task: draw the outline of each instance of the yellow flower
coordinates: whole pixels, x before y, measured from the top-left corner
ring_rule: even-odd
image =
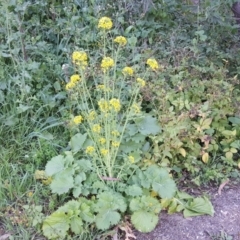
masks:
[[[104,57],[102,60],[101,65],[101,67],[104,71],[109,69],[110,68],[114,66],[114,60],[112,58],[108,57]]]
[[[147,61],[147,65],[149,65],[149,67],[153,70],[157,70],[159,67],[157,61],[154,59],[148,59]]]
[[[52,182],[52,177],[48,177],[47,179],[42,180],[42,183],[45,185],[50,185]]]
[[[96,114],[97,115],[95,111],[92,110],[88,115],[88,120],[92,121],[96,118]]]
[[[121,134],[116,130],[115,130],[111,132],[112,135],[117,137],[118,136]]]
[[[123,46],[127,44],[127,39],[125,37],[121,36],[117,36],[114,40],[114,42],[118,43],[119,45]]]
[[[74,123],[78,125],[79,124],[83,121],[83,118],[80,114],[79,116],[75,116],[73,120]]]
[[[132,110],[133,110],[135,114],[140,113],[140,108],[135,102],[132,106]]]
[[[79,80],[80,82],[80,76],[77,74],[75,74],[70,77],[70,82],[73,82],[71,83],[76,84]]]
[[[110,104],[116,112],[119,112],[121,108],[120,100],[115,98],[111,99],[109,102]]]
[[[27,193],[29,194],[27,194],[30,199],[33,195],[33,192],[31,191],[29,192]]]
[[[72,62],[77,65],[82,66],[86,66],[87,64],[87,60],[88,58],[86,52],[82,51],[74,51],[72,55]]]
[[[137,83],[142,87],[144,87],[146,83],[145,82],[143,79],[139,78],[137,78]]]
[[[112,142],[112,146],[115,147],[119,147],[120,143],[118,142]]]
[[[108,154],[108,150],[106,149],[101,149],[100,152],[103,156],[106,156]]]
[[[97,89],[105,90],[105,88],[106,90],[105,85],[101,84],[97,86]]]
[[[89,146],[87,147],[85,152],[87,152],[85,153],[90,155],[94,153],[95,149],[93,146]]]
[[[106,112],[109,111],[109,104],[106,100],[102,99],[99,101],[98,100],[98,105],[100,109],[102,112]]]
[[[110,91],[110,88],[106,88],[104,84],[99,84],[101,85],[97,85],[97,89],[105,91]]]
[[[66,90],[70,90],[74,88],[76,85],[76,83],[70,82],[66,84]]]
[[[99,140],[100,144],[105,144],[106,143],[106,139],[104,138],[100,138]]]
[[[108,30],[112,28],[113,24],[111,19],[107,17],[103,17],[99,20],[98,24],[98,28],[108,29],[106,30]]]
[[[124,67],[122,71],[123,74],[132,76],[134,72],[134,70],[130,67]]]
[[[112,58],[108,57],[105,57],[102,59],[101,66],[103,69],[107,69],[114,66],[114,60]]]
[[[130,155],[128,158],[131,163],[134,163],[135,160],[133,156]]]
[[[100,133],[101,130],[101,126],[98,124],[94,124],[92,128],[92,130],[93,132]]]

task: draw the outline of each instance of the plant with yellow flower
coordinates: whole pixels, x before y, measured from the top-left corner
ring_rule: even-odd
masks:
[[[54,193],[61,194],[71,192],[76,200],[70,201],[68,206],[58,212],[43,224],[44,234],[50,238],[59,238],[51,228],[59,218],[66,217],[67,226],[72,227],[65,232],[80,233],[83,222],[94,223],[98,229],[105,229],[111,227],[111,221],[106,220],[109,213],[117,217],[116,224],[121,218],[119,211],[124,213],[127,208],[126,202],[120,194],[126,194],[130,197],[139,195],[142,191],[141,187],[137,185],[131,177],[136,172],[141,170],[139,166],[142,166],[141,160],[143,153],[143,147],[147,149],[149,144],[145,144],[146,138],[149,134],[155,134],[160,129],[153,117],[144,115],[141,110],[141,89],[147,85],[145,80],[152,71],[144,71],[121,54],[127,46],[127,39],[121,35],[111,39],[109,31],[114,25],[111,19],[103,16],[98,23],[100,41],[102,41],[102,48],[97,52],[95,57],[87,54],[88,50],[77,50],[72,53],[72,69],[75,73],[70,78],[66,85],[71,115],[75,114],[71,121],[71,137],[67,151],[51,159],[46,166],[46,171],[51,181],[50,187]],[[91,213],[91,205],[89,205],[93,198],[97,200],[92,204],[97,204],[102,201],[107,202],[106,207]],[[154,72],[159,68],[156,59],[148,59],[147,64]],[[153,173],[154,169],[145,176],[149,177],[153,176],[155,182],[159,173]],[[113,195],[120,184],[123,188],[120,193]],[[84,214],[79,214],[84,207]],[[86,196],[90,199],[85,199],[81,196]],[[145,178],[144,173],[139,174]],[[169,173],[164,173],[165,178]],[[131,65],[127,65],[128,61]]]

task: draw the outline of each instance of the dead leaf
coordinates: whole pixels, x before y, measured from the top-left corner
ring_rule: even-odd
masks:
[[[202,156],[202,160],[204,163],[208,163],[209,157],[209,155],[206,151]]]
[[[229,179],[227,180],[220,185],[218,190],[218,194],[221,195],[221,192],[225,185],[229,183],[230,180]]]

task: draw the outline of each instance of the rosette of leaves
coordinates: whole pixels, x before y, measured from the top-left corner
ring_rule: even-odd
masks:
[[[85,159],[76,160],[73,156],[72,152],[69,151],[64,153],[64,155],[59,155],[51,159],[46,165],[45,172],[47,176],[52,177],[52,181],[50,185],[52,192],[60,195],[72,191],[74,197],[79,197],[81,194],[85,196],[89,195],[91,193],[96,193],[99,186],[102,182],[98,181],[98,177],[95,172],[92,172],[92,165],[90,161]],[[104,189],[105,185],[100,187]],[[96,186],[95,188],[94,183]]]
[[[45,236],[49,239],[65,239],[69,232],[72,232],[76,234],[80,234],[83,230],[84,223],[92,223],[94,220],[93,207],[92,209],[93,202],[84,198],[80,198],[78,201],[74,200],[68,202],[63,206],[49,216],[44,220],[42,228],[44,236]]]

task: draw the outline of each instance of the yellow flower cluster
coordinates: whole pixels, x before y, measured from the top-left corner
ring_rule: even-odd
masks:
[[[147,62],[147,66],[148,64],[150,68],[155,71],[156,70],[159,68],[157,61],[154,59],[148,59]]]
[[[119,147],[120,143],[118,142],[112,142],[112,146],[115,147]]]
[[[103,156],[106,156],[108,154],[108,150],[106,149],[101,149],[100,152]]]
[[[80,115],[76,116],[75,116],[73,120],[73,121],[76,125],[80,124],[83,120],[83,117]]]
[[[132,106],[132,110],[133,110],[135,114],[140,113],[140,108],[135,102]]]
[[[93,146],[89,146],[87,147],[85,152],[87,152],[85,153],[91,155],[95,152],[95,148]]]
[[[98,28],[100,28],[108,30],[112,28],[113,24],[111,19],[107,17],[103,17],[99,20],[98,24]]]
[[[100,133],[101,131],[101,126],[98,124],[94,124],[92,128],[92,131],[96,133]]]
[[[88,58],[86,52],[82,51],[74,51],[72,54],[72,62],[77,65],[80,66],[84,67],[87,66],[87,60]]]
[[[146,83],[145,82],[143,79],[139,78],[137,78],[137,83],[142,87],[144,87]]]
[[[78,83],[76,82],[80,81],[80,76],[77,74],[75,74],[70,77],[70,82],[74,83]]]
[[[117,112],[119,112],[121,108],[120,100],[115,98],[114,98],[109,101],[109,102],[112,108]]]
[[[92,110],[88,115],[88,120],[92,121],[95,120],[96,116],[97,115],[95,111]]]
[[[131,67],[124,67],[122,71],[123,74],[131,76],[133,75],[134,71]]]
[[[106,143],[106,139],[104,138],[100,138],[99,140],[100,144],[105,144]]]
[[[127,44],[127,39],[125,37],[121,36],[117,36],[114,40],[114,42],[118,43],[120,46],[123,46]]]
[[[120,135],[120,133],[116,130],[115,130],[111,132],[112,135],[116,137]]]
[[[104,57],[102,60],[101,64],[101,68],[105,71],[114,66],[114,60],[112,58],[108,57]]]
[[[128,158],[131,163],[134,163],[135,160],[133,156],[130,155]]]
[[[75,74],[70,77],[70,81],[66,84],[66,90],[70,90],[74,88],[76,85],[81,79],[79,75]]]
[[[101,111],[104,112],[108,112],[109,110],[109,104],[106,100],[102,99],[99,101],[98,100],[98,105]]]
[[[108,88],[103,84],[99,84],[101,85],[97,85],[97,89],[105,91],[110,91],[110,88]]]

